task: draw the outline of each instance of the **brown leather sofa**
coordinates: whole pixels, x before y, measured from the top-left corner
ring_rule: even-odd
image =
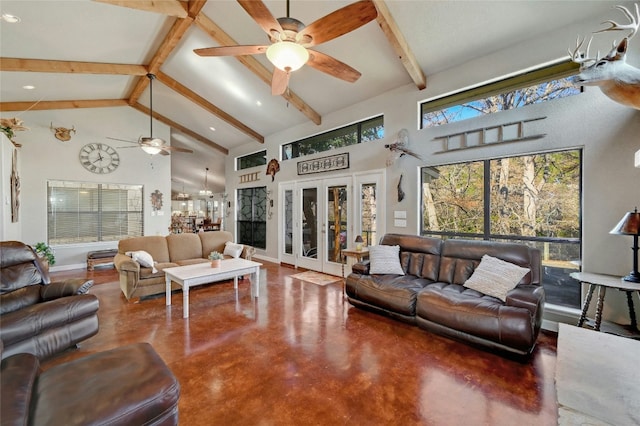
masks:
[[[120,240],[118,244],[118,253],[114,259],[114,264],[119,274],[121,289],[127,300],[165,293],[165,277],[163,269],[173,267],[208,262],[208,256],[213,250],[223,253],[227,242],[233,242],[233,235],[227,231],[210,231],[212,232],[172,234],[165,236],[148,236],[136,237]],[[156,271],[149,267],[142,266],[125,253],[134,251],[144,251],[150,254],[155,264]],[[250,260],[255,251],[253,247],[244,245],[241,257]],[[178,285],[174,283],[172,289],[180,289]]]
[[[179,383],[163,361],[148,343],[138,343],[94,354],[42,370],[38,357],[25,353],[16,354],[3,359],[0,368],[0,424],[7,425],[178,425],[178,402],[180,391]]]
[[[366,309],[417,325],[427,330],[486,348],[517,355],[528,355],[533,351],[541,327],[544,304],[544,290],[541,284],[541,262],[539,250],[525,245],[484,241],[451,239],[446,241],[436,238],[396,234],[386,234],[381,241],[383,245],[400,245],[400,262],[405,275],[369,275],[369,260],[352,266],[353,272],[346,278],[346,292],[349,302],[355,306]],[[484,253],[530,270],[515,288],[507,293],[506,302],[463,286],[480,262]]]
[[[0,245],[0,338],[4,344],[3,357],[24,352],[32,354],[41,360],[62,351],[96,334],[99,328],[97,312],[99,307],[98,299],[94,295],[85,294],[93,284],[93,280],[75,279],[53,282],[36,254],[30,246],[18,241],[2,241]]]

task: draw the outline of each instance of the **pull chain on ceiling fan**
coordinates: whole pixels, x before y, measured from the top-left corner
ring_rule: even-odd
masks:
[[[363,0],[350,4],[323,17],[306,26],[298,20],[289,16],[289,1],[287,0],[287,17],[275,19],[261,0],[237,0],[242,8],[250,15],[269,37],[272,45],[247,45],[225,46],[195,49],[195,53],[201,56],[239,56],[266,53],[268,59],[275,67],[272,79],[272,95],[280,95],[284,93],[288,85],[290,73],[307,64],[315,69],[348,82],[356,82],[362,74],[348,65],[328,55],[308,48],[334,39],[350,32],[377,18],[377,9],[371,1]]]

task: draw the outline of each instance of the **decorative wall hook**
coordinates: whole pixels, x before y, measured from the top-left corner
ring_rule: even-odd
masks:
[[[62,141],[64,142],[68,141],[72,138],[71,137],[70,133],[73,132],[74,134],[76,133],[75,126],[69,129],[70,128],[58,127],[53,127],[53,125],[51,122],[50,128],[51,130],[54,134],[57,139]]]

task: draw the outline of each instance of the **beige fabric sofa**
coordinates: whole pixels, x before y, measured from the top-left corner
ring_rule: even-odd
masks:
[[[208,262],[207,256],[213,251],[223,253],[226,242],[233,241],[233,235],[227,231],[211,231],[213,232],[172,234],[165,236],[147,236],[128,238],[118,242],[118,253],[114,259],[114,264],[119,274],[121,289],[127,300],[163,293],[165,289],[165,278],[163,269],[171,267]],[[125,253],[140,250],[145,251],[152,256],[157,271],[153,272],[152,268],[142,266]],[[250,260],[256,249],[250,246],[245,246],[240,257]],[[173,289],[178,289],[177,284],[173,284]]]

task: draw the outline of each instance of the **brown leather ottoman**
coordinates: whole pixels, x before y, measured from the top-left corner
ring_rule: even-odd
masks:
[[[139,343],[95,354],[53,367],[40,374],[35,383],[31,404],[30,424],[41,425],[95,425],[99,424],[120,425],[178,425],[178,403],[180,387],[176,378],[149,343]]]

